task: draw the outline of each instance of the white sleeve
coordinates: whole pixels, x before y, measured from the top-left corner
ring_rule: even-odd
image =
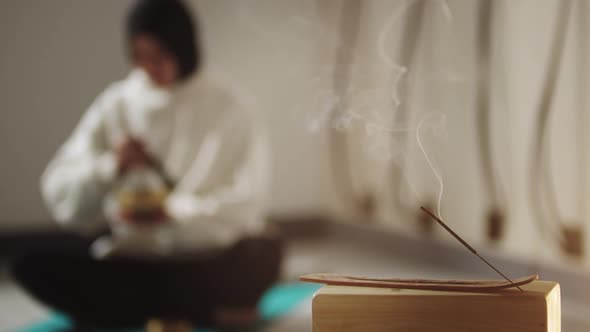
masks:
[[[103,197],[115,176],[116,172],[116,159],[113,152],[108,147],[106,128],[106,113],[116,106],[116,89],[110,88],[97,98],[83,117],[73,133],[58,151],[46,168],[41,179],[41,191],[44,199],[50,211],[55,219],[62,224],[70,226],[77,226],[82,229],[90,229],[98,223],[103,221],[102,208]]]
[[[252,121],[245,112],[237,112],[228,115],[226,119],[208,133],[202,143],[191,166],[169,197],[166,203],[167,212],[175,220],[181,223],[190,223],[206,221],[211,221],[220,224],[237,224],[247,227],[249,223],[257,221],[261,209],[253,181],[255,181],[252,159],[253,132]]]

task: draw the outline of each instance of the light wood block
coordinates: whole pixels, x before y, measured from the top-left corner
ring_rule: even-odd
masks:
[[[466,331],[491,332],[509,331],[514,332],[559,332],[561,328],[560,288],[558,283],[546,281],[536,281],[522,287],[525,292],[512,289],[491,293],[469,293],[414,290],[405,290],[339,286],[326,286],[319,290],[314,297],[312,307],[313,332],[355,331],[374,332],[395,332],[399,331],[426,332],[462,332]]]

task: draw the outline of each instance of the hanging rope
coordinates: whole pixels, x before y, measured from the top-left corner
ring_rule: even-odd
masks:
[[[501,209],[505,208],[506,204],[500,180],[494,166],[490,114],[491,108],[491,95],[493,91],[492,80],[496,71],[492,72],[493,38],[493,26],[495,11],[493,1],[484,0],[479,2],[478,11],[478,25],[476,54],[478,74],[476,97],[476,122],[479,157],[481,164],[484,186],[489,196],[491,203],[488,208],[487,219],[487,235],[490,240],[499,240],[502,235],[504,227],[504,214]]]
[[[588,183],[587,176],[587,152],[586,143],[588,139],[586,132],[588,105],[587,95],[588,91],[588,26],[587,22],[588,16],[588,1],[584,0],[577,1],[578,6],[577,10],[578,16],[578,31],[577,35],[578,39],[577,60],[579,61],[577,74],[578,100],[579,118],[577,122],[577,136],[579,137],[578,150],[578,171],[579,185],[578,200],[577,204],[578,214],[582,221],[587,219],[587,214],[588,194],[587,187]]]
[[[562,244],[561,230],[563,226],[558,206],[554,185],[551,178],[550,161],[545,146],[548,134],[548,121],[555,97],[557,81],[560,73],[569,20],[571,4],[571,0],[561,0],[559,4],[559,12],[551,46],[549,61],[541,96],[537,107],[538,111],[535,132],[535,143],[532,150],[530,181],[530,197],[534,218],[542,234],[556,238],[558,242]],[[540,202],[544,199],[544,203]]]
[[[426,11],[426,1],[422,0],[415,2],[412,6],[408,8],[405,23],[402,29],[399,53],[399,63],[409,69],[409,75],[411,75],[416,62],[418,50],[423,39],[424,27],[424,19]],[[404,164],[391,163],[392,173],[392,187],[394,190],[393,200],[394,208],[406,219],[411,215],[415,215],[416,206],[410,206],[404,202],[401,196],[401,190],[405,176]],[[411,110],[411,102],[410,98],[413,88],[412,84],[416,81],[407,79],[400,86],[400,96],[405,97],[405,101],[398,105],[391,105],[398,108],[393,110],[392,128],[401,123],[404,124],[409,120],[409,114]],[[400,143],[395,147],[403,149],[407,147],[408,132],[402,132],[399,136],[391,137]]]
[[[490,96],[492,76],[491,69],[491,61],[493,34],[492,24],[494,15],[494,8],[493,1],[479,1],[478,16],[479,20],[478,35],[478,41],[476,57],[479,61],[478,65],[479,71],[476,98],[477,112],[476,116],[480,157],[485,185],[490,197],[493,209],[504,205],[502,192],[500,182],[494,169],[491,135],[490,110]]]
[[[360,1],[343,1],[343,6],[341,11],[339,31],[339,38],[340,44],[336,52],[336,56],[334,62],[335,67],[333,76],[332,87],[335,95],[340,96],[340,102],[336,104],[337,109],[331,111],[333,123],[334,118],[340,116],[347,106],[347,90],[350,85],[354,49],[356,48],[362,7]],[[342,201],[357,207],[362,204],[360,196],[356,192],[353,181],[350,166],[349,146],[347,133],[330,129],[329,136],[329,143],[331,172],[333,179],[333,183],[337,193],[341,196]]]

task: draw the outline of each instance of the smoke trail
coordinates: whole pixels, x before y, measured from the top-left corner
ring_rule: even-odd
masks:
[[[381,59],[393,72],[398,74],[394,78],[394,85],[392,88],[390,97],[392,102],[394,113],[397,111],[401,103],[397,86],[402,77],[407,72],[407,68],[398,64],[394,61],[393,57],[388,54],[386,44],[387,36],[392,30],[394,23],[412,6],[416,4],[416,0],[405,1],[405,3],[400,9],[393,12],[380,32],[378,39],[378,52]],[[442,217],[441,210],[442,197],[444,192],[444,183],[442,177],[435,167],[424,146],[420,135],[421,129],[428,117],[424,117],[418,124],[415,130],[416,139],[418,146],[433,174],[437,179],[439,186],[439,191],[437,201],[437,212],[439,217]],[[452,13],[448,4],[445,0],[441,0],[439,3],[447,20],[452,20]],[[415,194],[414,186],[406,177],[406,181]],[[444,116],[440,119],[444,120]]]
[[[393,26],[399,19],[417,0],[412,0],[410,1],[406,1],[400,9],[393,12],[380,32],[378,39],[378,52],[380,57],[383,61],[393,72],[397,74],[394,78],[393,85],[391,92],[391,99],[394,110],[397,110],[397,108],[401,103],[398,93],[397,87],[400,80],[407,71],[407,68],[396,63],[392,57],[388,54],[386,46],[386,40],[388,35],[392,30]]]
[[[393,82],[393,87],[391,91],[391,98],[394,110],[396,110],[401,103],[399,96],[397,87],[399,82],[406,73],[408,69],[406,67],[395,62],[393,58],[387,53],[386,41],[389,34],[393,29],[394,24],[400,19],[402,15],[406,13],[410,7],[416,4],[418,0],[408,0],[397,10],[393,11],[381,30],[378,37],[378,54],[383,61],[396,75]],[[446,0],[439,0],[440,7],[447,20],[451,21],[453,18],[452,12]]]
[[[439,184],[439,191],[437,201],[437,213],[439,218],[442,218],[441,212],[441,208],[442,198],[444,190],[444,185],[442,177],[435,167],[424,147],[421,139],[420,132],[421,129],[428,117],[424,117],[419,123],[416,128],[415,134],[418,145],[427,163],[437,180]],[[441,120],[445,120],[444,114],[442,115]]]
[[[337,63],[322,67],[315,74],[309,85],[314,95],[310,105],[297,105],[305,111],[305,121],[307,129],[312,132],[318,132],[324,129],[343,131],[356,127],[364,130],[368,143],[366,151],[370,156],[382,161],[402,162],[407,156],[406,149],[401,143],[396,145],[396,135],[414,132],[417,144],[429,167],[436,179],[439,187],[437,198],[437,215],[441,217],[441,207],[444,188],[442,176],[435,166],[431,157],[424,146],[423,135],[429,125],[428,120],[433,120],[432,115],[426,115],[417,123],[392,123],[402,102],[399,88],[401,83],[407,76],[409,69],[398,62],[390,51],[388,41],[400,19],[414,6],[422,0],[405,0],[394,9],[378,32],[377,41],[377,55],[391,75],[385,86],[370,88],[357,87],[353,84],[343,91],[344,95],[340,95],[330,86],[323,86],[324,82],[329,82],[343,64]],[[358,66],[352,62],[347,64],[354,73],[355,80],[360,82],[374,80],[374,77],[361,77],[373,71]],[[445,81],[460,81],[461,77],[453,77],[441,68],[441,72],[428,73],[424,79],[439,79],[443,77]],[[438,0],[437,5],[447,20],[452,20],[452,14],[447,2],[443,0]],[[411,195],[419,199],[416,188],[407,176],[404,176]],[[319,18],[314,16],[306,19],[305,25],[311,24],[320,27],[314,20]],[[318,33],[324,37],[333,37],[326,29]],[[388,99],[387,103],[375,103],[380,97]],[[430,129],[440,130],[444,128],[431,127]],[[445,118],[443,114],[440,119],[444,122]],[[317,32],[314,36],[319,37]]]

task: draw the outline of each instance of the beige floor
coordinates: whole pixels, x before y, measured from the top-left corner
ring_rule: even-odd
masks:
[[[20,291],[8,277],[6,271],[3,267],[0,271],[0,331],[11,331],[28,323],[34,321],[41,319],[46,316],[46,309],[36,303],[31,299]]]
[[[293,281],[297,275],[314,272],[334,272],[354,274],[391,276],[400,277],[466,278],[473,277],[482,277],[480,270],[469,272],[461,271],[459,276],[455,268],[432,264],[427,261],[412,258],[402,252],[393,255],[389,252],[370,244],[354,243],[349,240],[335,239],[295,241],[288,245],[287,258],[284,265],[284,279]],[[45,308],[34,302],[24,294],[6,277],[6,273],[0,270],[0,332],[9,331],[45,317],[47,312]],[[569,332],[585,332],[590,331],[590,309],[587,305],[570,301],[565,297],[563,301],[563,325],[562,331]],[[302,332],[311,330],[311,301],[305,301],[289,315],[267,327],[263,329],[268,332],[281,331],[295,331]]]

